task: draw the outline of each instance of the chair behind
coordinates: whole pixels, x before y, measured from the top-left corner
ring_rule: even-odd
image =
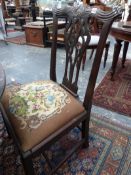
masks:
[[[36,114],[36,113],[27,120],[29,116],[25,114],[21,119],[21,113],[27,109],[28,111],[28,104],[30,108],[30,105],[35,101],[25,101],[30,93],[30,87],[28,92],[24,97],[22,94],[22,99],[19,99],[16,92],[24,94],[28,86],[31,87],[31,93],[37,94],[40,90],[42,97],[42,99],[47,99],[47,91],[49,86],[44,86],[43,82],[33,82],[33,84],[23,85],[10,89],[6,89],[3,95],[2,103],[0,106],[5,123],[9,133],[13,137],[19,151],[24,168],[27,175],[35,175],[34,171],[32,158],[41,154],[44,156],[48,163],[51,170],[50,174],[54,174],[56,171],[68,157],[72,155],[80,146],[87,147],[89,144],[89,125],[91,108],[92,104],[92,100],[94,89],[104,47],[111,25],[115,18],[119,15],[119,11],[117,9],[112,12],[107,14],[101,11],[97,11],[93,14],[91,9],[87,7],[80,6],[78,7],[66,7],[62,9],[55,9],[53,16],[53,40],[51,52],[50,75],[51,81],[46,81],[46,84],[50,83],[55,89],[52,88],[51,90],[55,91],[60,88],[59,94],[58,92],[54,98],[58,98],[60,93],[64,92],[68,98],[68,102],[64,103],[56,103],[59,107],[54,113],[47,117],[46,120],[42,120]],[[102,18],[105,22],[103,26],[102,31],[96,53],[94,61],[92,67],[83,102],[80,103],[76,97],[78,97],[78,81],[79,73],[83,55],[89,42],[91,37],[90,30],[90,19],[95,18]],[[52,166],[46,154],[45,155],[45,150],[52,146],[55,142],[72,129],[77,126],[81,126],[81,133],[82,137],[80,141],[73,148],[65,158],[55,167]],[[65,15],[67,18],[67,23],[64,34],[65,38],[66,61],[65,65],[63,81],[60,87],[57,82],[56,71],[56,63],[57,39],[58,19],[61,15]],[[38,108],[38,114],[43,113],[42,117],[46,118],[45,117],[46,112],[44,110],[39,112]],[[46,107],[45,105],[44,108],[48,109],[50,107],[48,102]],[[49,101],[52,99],[49,91]],[[13,93],[13,97],[7,97]],[[59,106],[65,105],[64,109]],[[41,92],[44,88],[45,94]],[[33,128],[29,128],[29,126],[33,125]],[[41,96],[37,99],[40,101]],[[11,107],[10,104],[11,99],[12,100]],[[8,110],[12,108],[11,112]],[[23,111],[19,110],[23,108]],[[13,114],[19,114],[18,116]],[[42,123],[36,123],[40,121]],[[30,99],[32,96],[29,95]],[[68,103],[70,98],[70,103]],[[42,86],[39,86],[42,83]],[[35,118],[35,123],[34,120],[34,116]],[[33,86],[36,84],[37,86]]]
[[[91,52],[89,56],[89,59],[91,59],[93,55],[95,50],[96,50],[98,45],[99,37],[103,23],[101,18],[97,19],[94,19],[92,22],[91,37],[90,43],[87,47],[87,51],[90,50],[91,50]],[[106,64],[107,56],[108,58],[108,53],[110,45],[110,40],[107,38],[104,48],[104,62],[103,66],[105,69]],[[84,70],[85,67],[86,57],[87,56],[86,51],[84,55],[83,54],[82,69]],[[92,10],[94,10],[97,8],[92,8]],[[98,9],[100,9],[99,7]]]

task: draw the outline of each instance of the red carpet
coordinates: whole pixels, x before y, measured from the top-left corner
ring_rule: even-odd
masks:
[[[118,63],[116,71],[114,78],[115,78],[115,81],[111,81],[110,78],[110,72],[108,72],[100,84],[96,89],[94,95],[93,104],[111,110],[131,117],[131,60],[127,60],[125,64],[125,68],[122,68],[120,60]]]
[[[16,32],[16,30],[12,29],[7,29],[7,33],[14,32]]]
[[[22,35],[10,38],[7,38],[6,41],[9,42],[17,44],[26,44],[26,39],[24,34],[22,34]]]

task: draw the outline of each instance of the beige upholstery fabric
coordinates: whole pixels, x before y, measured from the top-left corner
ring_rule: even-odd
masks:
[[[23,115],[25,108],[25,107],[18,105],[18,102],[23,103],[18,99],[17,95],[23,94],[22,101],[23,99],[25,103],[27,103],[30,108],[32,107],[33,103],[29,103],[26,101],[28,96],[30,100],[31,96],[26,90],[35,85],[36,86],[40,84],[43,88],[45,81],[39,81],[41,82],[36,82],[30,86],[30,84],[29,84],[7,88],[6,89],[3,96],[2,102],[7,114],[10,121],[19,139],[21,144],[24,151],[26,151],[30,149],[41,142],[42,140],[46,138],[53,133],[76,117],[78,115],[85,111],[85,110],[81,104],[72,96],[68,93],[61,87],[57,84],[51,81],[46,82],[46,87],[48,83],[56,88],[55,91],[57,91],[57,89],[66,96],[65,94],[67,94],[67,96],[64,104],[63,100],[62,103],[60,110],[52,110],[54,104],[50,107],[49,107],[46,102],[47,108],[45,109],[42,105],[43,109],[44,117],[41,115],[42,111],[35,113],[31,112],[32,115],[28,115],[31,114],[26,112],[27,116]],[[41,89],[41,88],[37,89],[37,91],[40,89],[40,93],[43,92],[42,95],[42,99],[47,94],[48,86],[46,90],[45,86],[42,90],[44,89],[46,93],[44,93]],[[50,115],[45,116],[45,110],[47,113],[47,109],[51,109],[53,112],[50,113]],[[60,107],[60,101],[56,101],[55,104],[59,105]],[[37,102],[37,106],[40,100],[38,96]],[[25,96],[23,95],[25,92],[28,94]],[[68,103],[66,103],[67,98],[68,99]],[[13,106],[13,110],[11,109]],[[20,114],[20,116],[17,115]],[[17,103],[15,102],[18,101]],[[16,104],[16,109],[15,107]]]

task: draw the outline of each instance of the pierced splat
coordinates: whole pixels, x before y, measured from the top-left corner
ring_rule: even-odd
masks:
[[[81,63],[83,57],[83,53],[85,52],[87,46],[90,41],[90,33],[89,29],[87,25],[88,19],[83,16],[82,18],[75,18],[75,17],[70,20],[65,30],[65,43],[66,57],[66,61],[65,72],[63,80],[63,84],[76,94],[77,94],[78,87],[77,85],[78,79]]]
[[[119,9],[115,9],[111,12],[104,12],[100,10],[98,10],[94,12],[91,8],[84,6],[85,7],[81,6],[78,7],[66,7],[63,9],[55,9],[54,11],[53,26],[53,39],[51,55],[50,77],[52,80],[57,82],[56,73],[56,60],[57,40],[58,24],[58,20],[61,16],[65,16],[66,20],[67,18],[67,23],[65,28],[64,37],[66,56],[66,60],[64,74],[62,85],[72,93],[77,96],[79,71],[80,71],[81,64],[84,54],[85,56],[86,49],[88,46],[91,38],[91,34],[90,33],[92,29],[92,25],[94,25],[94,20],[98,20],[102,21],[103,25],[101,32],[97,50],[94,59],[98,59],[96,64],[93,68],[92,72],[90,75],[91,84],[94,86],[95,81],[94,76],[96,76],[99,69],[99,65],[104,48],[105,43],[109,32],[108,27],[109,29],[113,21],[110,21],[111,18],[115,18],[117,10],[119,13]],[[93,90],[90,94],[89,96],[92,96],[93,92]]]

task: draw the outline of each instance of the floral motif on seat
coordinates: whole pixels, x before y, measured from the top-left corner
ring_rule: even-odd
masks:
[[[71,101],[66,91],[60,87],[60,86],[55,83],[51,81],[37,81],[39,82],[34,82],[30,84],[23,85],[13,88],[10,95],[9,102],[9,109],[12,114],[19,120],[21,121],[21,129],[23,129],[26,127],[33,129],[38,128],[42,123],[44,121],[61,112],[65,105]]]

